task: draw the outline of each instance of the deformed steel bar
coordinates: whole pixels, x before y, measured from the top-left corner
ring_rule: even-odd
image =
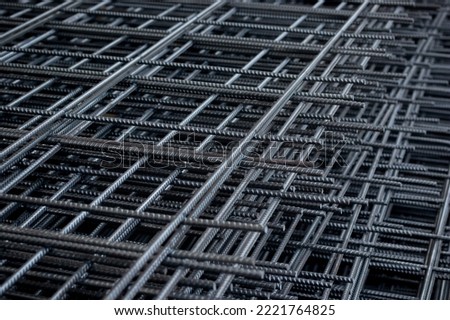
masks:
[[[448,102],[450,25],[448,3],[393,0],[354,0],[343,2],[270,1],[263,3],[241,0],[161,2],[142,3],[134,0],[45,2],[31,0],[26,3],[1,3],[0,46],[0,167],[0,297],[8,299],[450,299],[449,135],[450,113],[444,108]]]

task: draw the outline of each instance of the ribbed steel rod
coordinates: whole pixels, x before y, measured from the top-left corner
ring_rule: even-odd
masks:
[[[341,2],[268,1],[264,3],[235,0],[141,2],[132,0],[44,2],[31,0],[24,3],[1,2],[0,45],[0,229],[0,297],[10,299],[450,299],[450,236],[449,197],[450,161],[449,65],[450,25],[448,5],[441,1],[357,0]]]

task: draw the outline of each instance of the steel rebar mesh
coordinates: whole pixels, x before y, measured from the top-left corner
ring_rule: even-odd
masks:
[[[256,3],[239,1],[65,1],[0,2],[0,100],[1,169],[0,196],[0,297],[8,299],[359,299],[450,299],[450,258],[449,185],[450,147],[449,79],[450,71],[450,35],[449,6],[440,1],[378,0]]]

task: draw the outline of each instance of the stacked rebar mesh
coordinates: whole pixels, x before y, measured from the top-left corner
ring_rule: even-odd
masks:
[[[0,6],[0,172],[0,297],[6,299],[450,299],[450,223],[449,219],[450,137],[450,33],[449,6],[440,1],[366,0],[257,3],[238,1],[57,1],[1,1]]]

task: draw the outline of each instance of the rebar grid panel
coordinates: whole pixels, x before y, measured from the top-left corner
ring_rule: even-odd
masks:
[[[162,2],[69,0],[65,2],[47,1],[0,2],[0,116],[0,172],[0,297],[11,299],[450,299],[450,258],[449,183],[450,173],[449,52],[450,38],[449,7],[439,1],[381,0],[253,3],[238,1],[166,1]]]

